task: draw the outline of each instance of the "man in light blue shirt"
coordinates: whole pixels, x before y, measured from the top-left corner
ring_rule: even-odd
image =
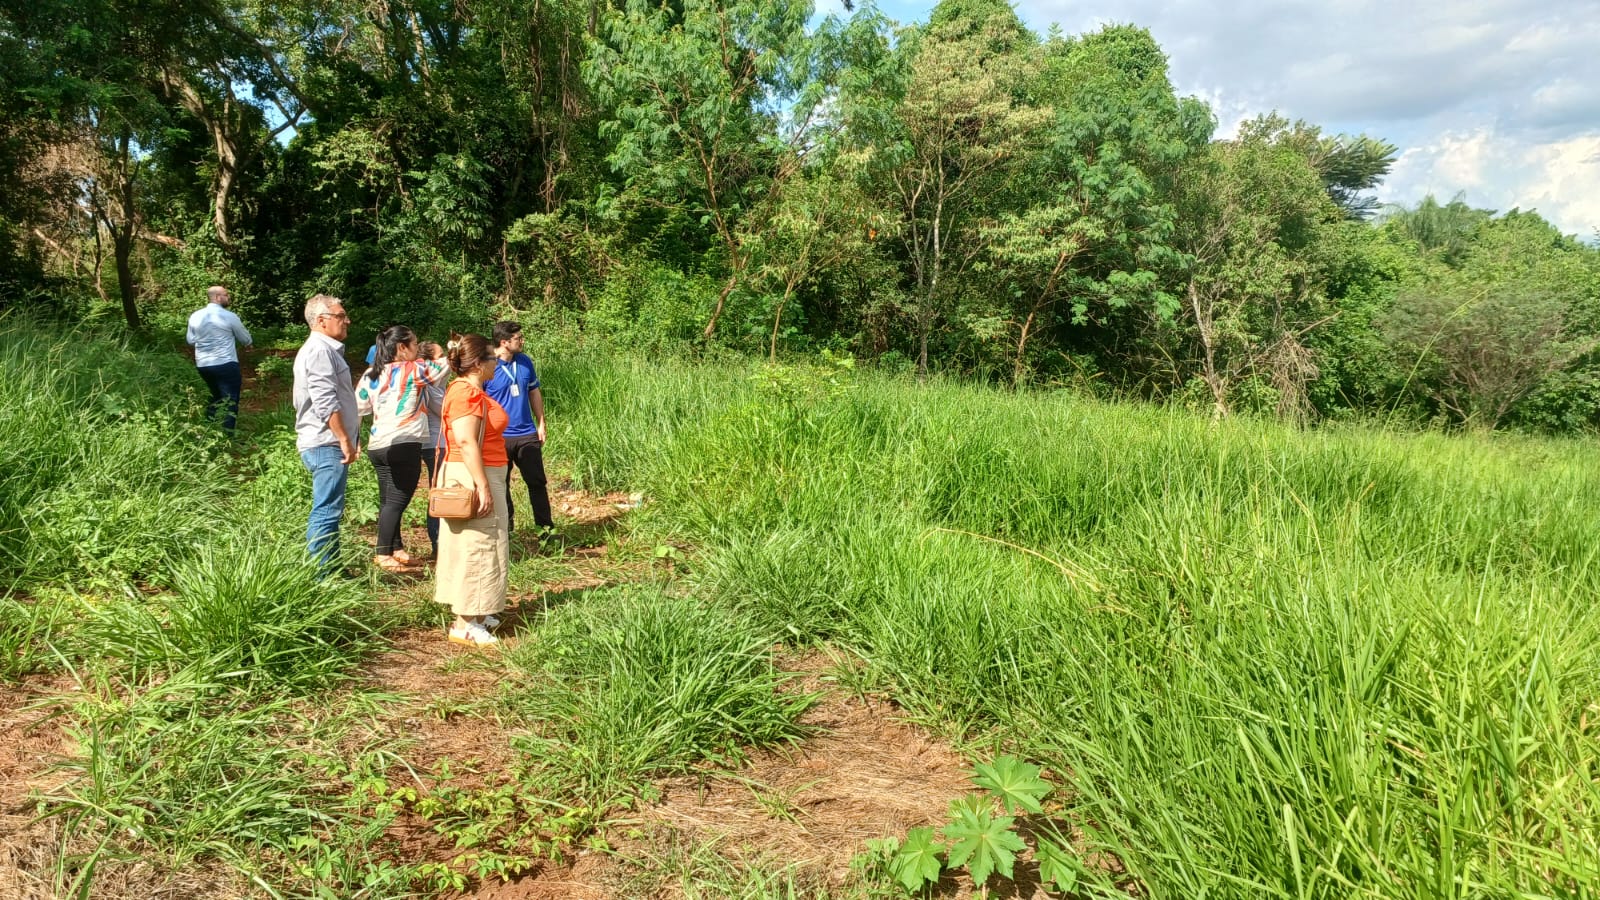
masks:
[[[208,304],[190,315],[187,327],[187,342],[195,348],[195,364],[212,395],[206,411],[207,419],[215,419],[220,413],[223,426],[230,435],[234,432],[242,385],[242,378],[237,349],[238,344],[248,347],[252,345],[252,338],[237,315],[230,310],[231,296],[226,288],[220,285],[208,288]]]
[[[344,510],[348,467],[359,455],[358,429],[360,420],[351,372],[343,353],[350,322],[341,299],[318,293],[307,302],[304,315],[311,332],[295,358],[292,399],[295,415],[296,443],[303,463],[312,476],[312,504],[306,532],[309,553],[329,572],[337,565],[340,521]]]

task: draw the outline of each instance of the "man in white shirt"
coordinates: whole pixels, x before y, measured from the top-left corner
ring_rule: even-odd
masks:
[[[232,299],[227,289],[221,285],[208,288],[208,305],[190,315],[187,328],[187,342],[195,348],[195,362],[198,371],[210,390],[211,400],[207,407],[207,419],[214,419],[220,412],[223,426],[228,433],[234,433],[242,383],[242,377],[236,345],[252,346],[252,338],[237,315],[228,309]]]
[[[317,293],[307,303],[303,314],[311,332],[295,358],[292,397],[295,414],[296,445],[302,460],[312,477],[312,503],[307,526],[308,551],[321,565],[325,574],[333,572],[339,562],[339,528],[345,505],[348,467],[359,454],[358,430],[360,419],[351,373],[344,355],[350,320],[341,299]]]

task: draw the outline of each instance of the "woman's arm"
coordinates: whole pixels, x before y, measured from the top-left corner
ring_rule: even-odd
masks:
[[[492,496],[483,460],[479,429],[483,417],[475,415],[464,415],[451,420],[450,427],[461,451],[461,457],[473,480],[476,503],[475,517],[484,517],[492,511]]]

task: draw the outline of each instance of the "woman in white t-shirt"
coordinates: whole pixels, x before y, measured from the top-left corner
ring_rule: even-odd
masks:
[[[380,491],[380,503],[375,564],[388,572],[413,571],[413,559],[404,551],[399,532],[403,515],[419,485],[423,445],[431,446],[426,398],[429,388],[445,380],[447,368],[442,362],[418,358],[418,341],[413,331],[403,326],[391,326],[378,334],[375,358],[356,386],[359,412],[374,419],[367,444],[367,454],[376,469]]]

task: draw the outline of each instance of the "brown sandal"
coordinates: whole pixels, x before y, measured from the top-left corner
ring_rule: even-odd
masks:
[[[417,571],[417,567],[403,562],[392,556],[375,556],[373,560],[376,566],[386,572],[396,574],[411,574]]]

